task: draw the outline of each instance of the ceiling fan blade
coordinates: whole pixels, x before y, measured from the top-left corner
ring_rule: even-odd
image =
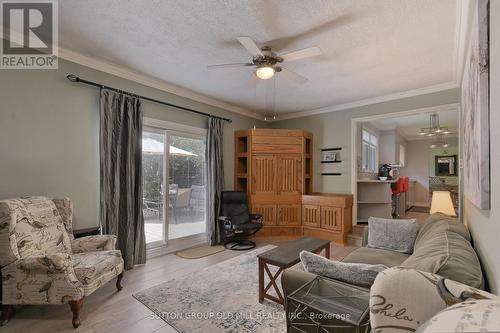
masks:
[[[311,47],[278,55],[286,62],[305,58],[316,56],[322,54],[321,50],[318,46],[315,46]]]
[[[243,67],[254,66],[254,64],[252,63],[231,63],[227,64],[223,64],[209,65],[207,67],[208,70],[218,69],[233,68],[239,68]]]
[[[308,80],[307,78],[297,73],[282,67],[283,66],[279,66],[282,68],[281,74],[282,73],[288,78],[300,84],[303,84],[307,82]]]
[[[237,37],[237,39],[246,49],[252,56],[263,56],[263,54],[259,47],[256,44],[250,37]]]

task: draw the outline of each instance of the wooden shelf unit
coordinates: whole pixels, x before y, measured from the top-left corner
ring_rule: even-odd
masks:
[[[251,129],[235,131],[235,190],[244,191],[248,193],[251,211],[262,215],[264,226],[254,237],[298,236],[305,235],[313,236],[345,244],[347,234],[351,231],[352,221],[352,195],[313,193],[313,134],[300,130],[276,129]]]
[[[235,160],[234,175],[235,173],[234,186],[235,190],[240,191],[248,191],[248,173],[249,169],[248,166],[248,150],[249,152],[248,136],[241,131],[235,131]]]
[[[264,218],[264,228],[260,231],[258,236],[289,236],[302,234],[301,199],[302,194],[308,194],[312,192],[313,176],[313,134],[300,130],[274,129],[251,129],[235,131],[235,190],[248,192],[251,210],[256,213],[262,214]]]

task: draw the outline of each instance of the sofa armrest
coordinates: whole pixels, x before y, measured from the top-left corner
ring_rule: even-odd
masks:
[[[71,244],[73,253],[77,253],[97,251],[107,251],[116,249],[116,245],[117,237],[114,235],[94,235],[92,236],[87,236],[75,239],[71,241]]]
[[[84,295],[84,289],[82,284],[76,277],[70,255],[65,253],[59,253],[50,255],[20,259],[2,268],[3,304],[60,304],[70,300],[80,300]]]
[[[286,297],[305,284],[313,280],[317,275],[307,272],[299,270],[291,269],[286,269],[282,274],[281,279],[281,283],[284,295],[283,296],[286,301]]]

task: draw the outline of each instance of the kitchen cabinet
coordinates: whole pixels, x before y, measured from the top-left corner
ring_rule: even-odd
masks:
[[[379,164],[388,164],[392,166],[399,167],[404,167],[406,163],[406,151],[407,143],[405,139],[395,130],[385,131],[381,132],[379,139]]]

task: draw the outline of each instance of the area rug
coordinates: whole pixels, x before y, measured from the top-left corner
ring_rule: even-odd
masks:
[[[180,257],[186,259],[196,259],[212,255],[221,252],[225,250],[225,247],[221,245],[212,246],[208,245],[201,245],[203,246],[199,246],[191,248],[176,252],[175,254]]]
[[[176,278],[133,295],[137,299],[153,311],[155,316],[164,320],[178,331],[183,333],[220,332],[246,332],[250,333],[277,332],[286,332],[286,324],[284,311],[282,306],[265,300],[261,305],[258,301],[258,268],[256,255],[276,247],[271,244],[196,272],[180,278]]]

